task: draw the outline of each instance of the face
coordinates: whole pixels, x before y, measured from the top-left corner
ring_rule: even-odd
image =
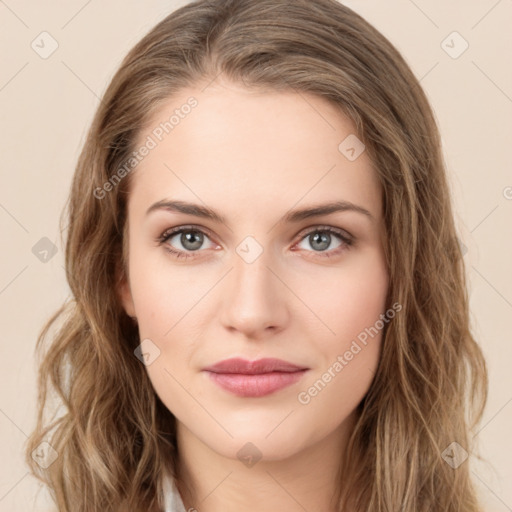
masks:
[[[128,277],[120,291],[125,311],[137,319],[147,370],[156,393],[175,416],[178,425],[220,455],[232,458],[249,441],[269,460],[283,459],[336,433],[353,414],[371,384],[379,358],[388,279],[384,253],[384,233],[380,186],[367,154],[354,135],[354,125],[326,100],[312,95],[283,92],[255,92],[229,82],[217,82],[204,89],[192,87],[169,99],[138,137],[139,147],[146,143],[151,148],[133,172],[128,207]],[[204,370],[231,357],[247,362],[209,371]],[[282,360],[258,366],[249,363],[266,358]],[[164,123],[177,112],[172,130]],[[183,108],[190,96],[195,98],[193,108]],[[335,207],[321,211],[326,204]]]

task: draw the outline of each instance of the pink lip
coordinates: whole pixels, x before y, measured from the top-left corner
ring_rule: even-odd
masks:
[[[248,397],[261,397],[277,391],[298,381],[308,369],[279,359],[266,358],[255,361],[249,361],[238,358],[232,358],[220,362],[208,367],[204,368],[214,382],[224,389],[239,396]]]

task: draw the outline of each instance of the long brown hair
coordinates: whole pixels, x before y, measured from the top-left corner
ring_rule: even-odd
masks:
[[[381,181],[386,232],[386,255],[390,278],[389,301],[401,303],[402,310],[387,327],[376,377],[360,406],[360,414],[339,474],[339,511],[349,502],[359,511],[447,512],[480,511],[467,461],[453,467],[453,447],[475,454],[471,433],[481,418],[487,397],[487,370],[482,354],[471,332],[465,270],[457,235],[436,122],[421,86],[402,57],[389,41],[355,12],[333,0],[200,0],[181,7],[155,26],[126,56],[99,105],[76,168],[69,200],[66,251],[66,274],[72,296],[43,328],[37,344],[42,358],[39,377],[40,401],[37,425],[27,445],[27,459],[33,472],[49,486],[60,511],[161,510],[161,476],[166,469],[176,476],[175,418],[156,396],[143,365],[133,354],[140,342],[137,327],[122,309],[116,290],[126,264],[126,202],[132,173],[120,170],[130,158],[141,130],[163,101],[184,88],[214,80],[220,73],[247,87],[312,93],[330,101],[352,120]],[[31,455],[44,440],[50,443],[54,461],[44,470]],[[60,404],[59,415],[48,417]],[[451,460],[443,455],[451,449]],[[52,341],[44,351],[46,338]]]

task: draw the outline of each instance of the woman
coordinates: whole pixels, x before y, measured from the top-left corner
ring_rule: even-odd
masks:
[[[98,109],[77,166],[70,197],[66,271],[73,298],[58,311],[41,333],[40,345],[57,319],[63,319],[40,365],[40,418],[26,450],[31,469],[51,488],[59,511],[149,510],[248,511],[288,510],[358,511],[480,511],[466,456],[474,453],[470,434],[482,416],[487,394],[487,374],[483,356],[470,331],[464,267],[456,233],[437,126],[421,86],[395,48],[360,16],[333,0],[201,0],[174,11],[132,49],[113,78]],[[57,419],[47,419],[50,391],[56,391],[64,410]]]

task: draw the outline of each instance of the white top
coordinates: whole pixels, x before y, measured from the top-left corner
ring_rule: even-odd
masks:
[[[173,476],[165,475],[163,480],[164,500],[164,512],[187,512],[184,505],[176,485]]]

